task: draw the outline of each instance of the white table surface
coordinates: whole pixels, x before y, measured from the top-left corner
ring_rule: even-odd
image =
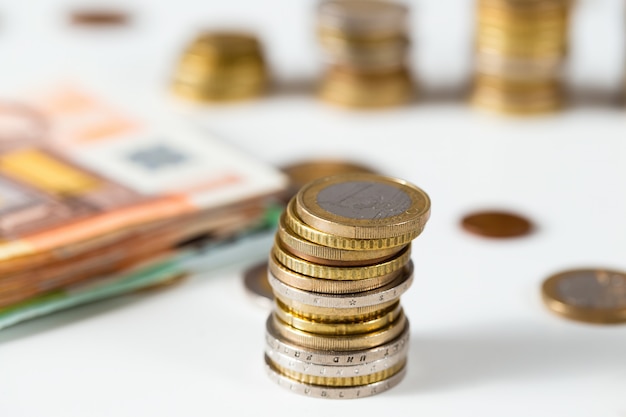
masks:
[[[182,115],[199,122],[231,144],[275,166],[310,157],[350,158],[415,183],[431,194],[433,214],[424,233],[414,241],[415,283],[401,301],[412,324],[408,374],[400,386],[375,397],[351,401],[316,400],[292,394],[268,381],[263,366],[264,326],[268,311],[251,302],[242,285],[242,270],[262,257],[251,256],[219,270],[195,276],[182,285],[160,293],[109,300],[29,322],[0,332],[0,417],[63,416],[212,416],[216,415],[287,416],[353,415],[626,417],[626,327],[586,325],[561,319],[546,311],[540,299],[540,284],[551,273],[584,265],[626,269],[626,112],[617,101],[622,90],[624,11],[620,0],[581,0],[574,15],[568,84],[578,99],[564,113],[533,119],[501,119],[467,107],[462,89],[471,71],[472,2],[468,0],[414,0],[411,33],[416,45],[410,60],[424,92],[414,106],[377,112],[351,112],[327,106],[309,93],[320,68],[313,30],[312,0],[139,1],[115,3],[133,12],[137,19],[127,28],[101,30],[72,28],[65,24],[65,12],[76,5],[99,5],[91,1],[4,1],[0,3],[0,91],[13,91],[62,78],[76,78],[142,104],[142,112],[158,106],[182,114],[166,95],[170,72],[181,49],[200,27],[246,27],[262,37],[278,85],[273,94],[258,101],[208,108]],[[457,225],[461,216],[472,209],[509,208],[531,217],[539,225],[537,233],[522,239],[495,242],[465,234]]]

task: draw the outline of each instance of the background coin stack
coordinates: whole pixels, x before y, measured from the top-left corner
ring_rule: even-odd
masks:
[[[365,0],[334,0],[321,2],[318,8],[318,36],[323,52],[324,61],[327,67],[321,81],[319,94],[323,100],[349,107],[383,107],[403,104],[412,98],[414,90],[413,83],[406,63],[409,41],[406,31],[408,10],[406,6],[389,1]]]
[[[268,279],[274,294],[275,306],[267,321],[265,358],[269,376],[281,386],[304,395],[332,398],[358,398],[380,393],[398,384],[405,372],[409,334],[409,325],[400,303],[400,297],[411,285],[413,278],[413,264],[411,260],[411,241],[422,232],[430,212],[430,199],[422,190],[401,180],[369,173],[351,173],[314,180],[303,187],[290,201],[282,216],[268,263]]]
[[[245,99],[257,96],[263,93],[267,86],[268,75],[261,45],[258,39],[250,34],[234,32],[205,32],[197,36],[184,51],[176,69],[172,87],[175,94],[186,99],[203,102],[227,101]]]
[[[563,94],[561,82],[564,61],[567,51],[569,0],[478,0],[476,70],[472,102],[479,107],[505,114],[536,114],[558,110],[563,105]]]

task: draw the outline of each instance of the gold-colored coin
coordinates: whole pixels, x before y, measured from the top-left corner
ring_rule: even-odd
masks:
[[[498,92],[505,94],[524,96],[549,95],[551,96],[562,91],[561,83],[558,78],[539,80],[510,80],[505,77],[501,77],[485,75],[477,75],[474,80],[476,87],[491,91]]]
[[[298,235],[305,239],[321,245],[348,250],[381,250],[394,247],[403,246],[408,244],[417,236],[407,235],[395,236],[387,238],[375,239],[356,239],[346,238],[318,230],[304,223],[299,217],[295,210],[296,200],[294,197],[288,204],[285,211],[285,221],[289,228],[293,230]]]
[[[279,319],[297,329],[302,331],[324,335],[357,335],[377,331],[387,326],[395,321],[402,314],[402,308],[399,303],[392,309],[380,316],[364,321],[336,322],[313,321],[307,318],[300,316],[297,311],[292,310],[287,306],[277,300],[277,307],[274,311]]]
[[[277,235],[281,242],[288,251],[298,257],[309,261],[315,263],[332,266],[356,266],[369,265],[381,262],[392,257],[404,247],[396,247],[376,250],[356,251],[339,249],[321,245],[302,238],[289,228],[285,219],[286,215],[284,212],[279,221]]]
[[[496,113],[517,116],[526,116],[552,113],[563,108],[564,104],[561,97],[555,97],[538,100],[516,100],[496,95],[489,95],[481,93],[482,94],[474,94],[471,99],[471,104],[476,107],[485,110]]]
[[[416,237],[423,229],[430,215],[430,199],[426,193],[414,185],[400,179],[372,174],[347,174],[338,176],[322,178],[305,185],[296,197],[297,203],[295,207],[298,215],[305,223],[318,230],[353,239],[379,239],[399,236]]]
[[[606,269],[577,269],[562,272],[551,276],[545,280],[542,286],[542,297],[544,302],[549,309],[559,315],[574,320],[591,323],[605,324],[622,323],[626,322],[626,272]]]
[[[225,88],[207,89],[202,89],[195,85],[179,83],[174,83],[172,86],[172,91],[178,96],[193,101],[201,103],[210,102],[219,102],[236,101],[256,97],[262,95],[266,90],[265,85],[254,87],[256,88],[238,88],[231,86],[225,86]]]
[[[286,368],[275,363],[266,354],[265,359],[267,364],[277,372],[294,380],[300,382],[317,386],[342,387],[349,387],[360,386],[377,382],[382,381],[391,377],[404,369],[406,362],[406,358],[398,363],[390,367],[383,370],[371,373],[348,377],[324,376],[309,375]]]
[[[476,23],[478,28],[492,28],[507,32],[526,32],[535,31],[539,32],[548,31],[555,31],[561,33],[567,31],[568,25],[568,18],[546,19],[539,19],[533,18],[529,19],[516,17],[509,17],[505,18],[493,16],[483,12],[479,12]]]
[[[330,266],[313,263],[297,257],[289,253],[290,252],[277,239],[272,249],[272,253],[276,258],[280,264],[293,271],[303,275],[307,275],[316,278],[335,280],[358,280],[379,277],[390,274],[403,268],[410,260],[411,255],[410,244],[405,247],[390,259],[380,263],[362,266]]]
[[[402,63],[393,61],[391,65],[389,59],[384,59],[376,62],[360,62],[349,65],[345,62],[341,63],[346,68],[340,69],[336,66],[329,69],[321,80],[318,93],[319,97],[326,102],[349,108],[379,108],[396,106],[406,104],[414,98],[416,91],[414,83],[405,69],[395,72],[389,73],[390,65],[395,68]]]
[[[367,291],[382,287],[392,282],[399,277],[408,274],[412,274],[413,265],[411,260],[405,267],[392,273],[373,278],[357,280],[340,280],[320,279],[297,273],[284,266],[271,254],[268,262],[270,273],[279,280],[288,285],[302,290],[320,293],[335,294],[346,294]]]
[[[211,102],[241,100],[258,96],[266,90],[268,82],[267,72],[260,43],[257,38],[250,34],[235,32],[203,32],[196,37],[184,51],[176,68],[171,88],[174,94],[183,98],[199,102]]]
[[[274,312],[268,319],[272,321],[272,324],[278,334],[289,342],[299,345],[305,348],[318,350],[345,351],[368,349],[384,344],[396,338],[401,334],[408,322],[405,315],[402,312],[397,319],[385,327],[376,331],[354,336],[331,336],[301,331],[280,320]]]
[[[376,305],[348,308],[336,308],[320,307],[300,302],[276,293],[274,298],[279,301],[293,311],[297,311],[299,316],[306,318],[313,321],[328,322],[349,322],[366,321],[380,316],[385,311],[398,302],[397,300],[386,301]]]
[[[207,31],[199,34],[191,43],[185,51],[186,54],[193,54],[205,57],[214,57],[217,59],[234,56],[238,57],[250,55],[261,55],[262,47],[257,37],[250,33],[231,31]]]

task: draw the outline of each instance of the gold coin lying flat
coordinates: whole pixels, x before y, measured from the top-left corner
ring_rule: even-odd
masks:
[[[430,214],[430,199],[424,191],[401,179],[369,174],[346,174],[317,180],[305,185],[297,196],[296,211],[300,218],[307,224],[321,231],[349,238],[364,239],[373,239],[397,236],[416,236],[422,231]]]
[[[562,272],[554,275],[545,280],[542,286],[542,298],[547,307],[555,313],[567,318],[584,322],[605,324],[626,322],[626,272],[603,269],[577,269]]]

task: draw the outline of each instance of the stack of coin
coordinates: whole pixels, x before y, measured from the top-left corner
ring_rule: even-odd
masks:
[[[476,52],[476,69],[472,102],[479,107],[505,114],[538,114],[557,110],[563,105],[562,72],[567,50],[568,22],[570,0],[478,0]]]
[[[408,11],[406,6],[389,1],[365,0],[328,0],[320,3],[318,10],[318,36],[326,66],[319,93],[323,100],[350,107],[386,107],[406,103],[412,96],[414,87],[406,62],[409,43],[406,27]]]
[[[411,260],[411,241],[422,232],[430,212],[430,200],[426,193],[403,180],[367,173],[351,173],[321,178],[306,184],[290,201],[282,216],[268,263],[268,278],[274,294],[275,305],[267,320],[265,357],[268,373],[279,385],[304,395],[331,398],[358,398],[380,393],[398,384],[405,373],[409,335],[409,325],[400,303],[400,297],[411,285],[413,278],[413,264]]]
[[[260,42],[256,37],[250,34],[235,32],[203,32],[192,41],[183,52],[175,72],[172,88],[175,94],[181,97],[195,101],[204,102],[213,102],[239,100],[257,96],[263,93],[267,86],[267,71],[262,49]]]

